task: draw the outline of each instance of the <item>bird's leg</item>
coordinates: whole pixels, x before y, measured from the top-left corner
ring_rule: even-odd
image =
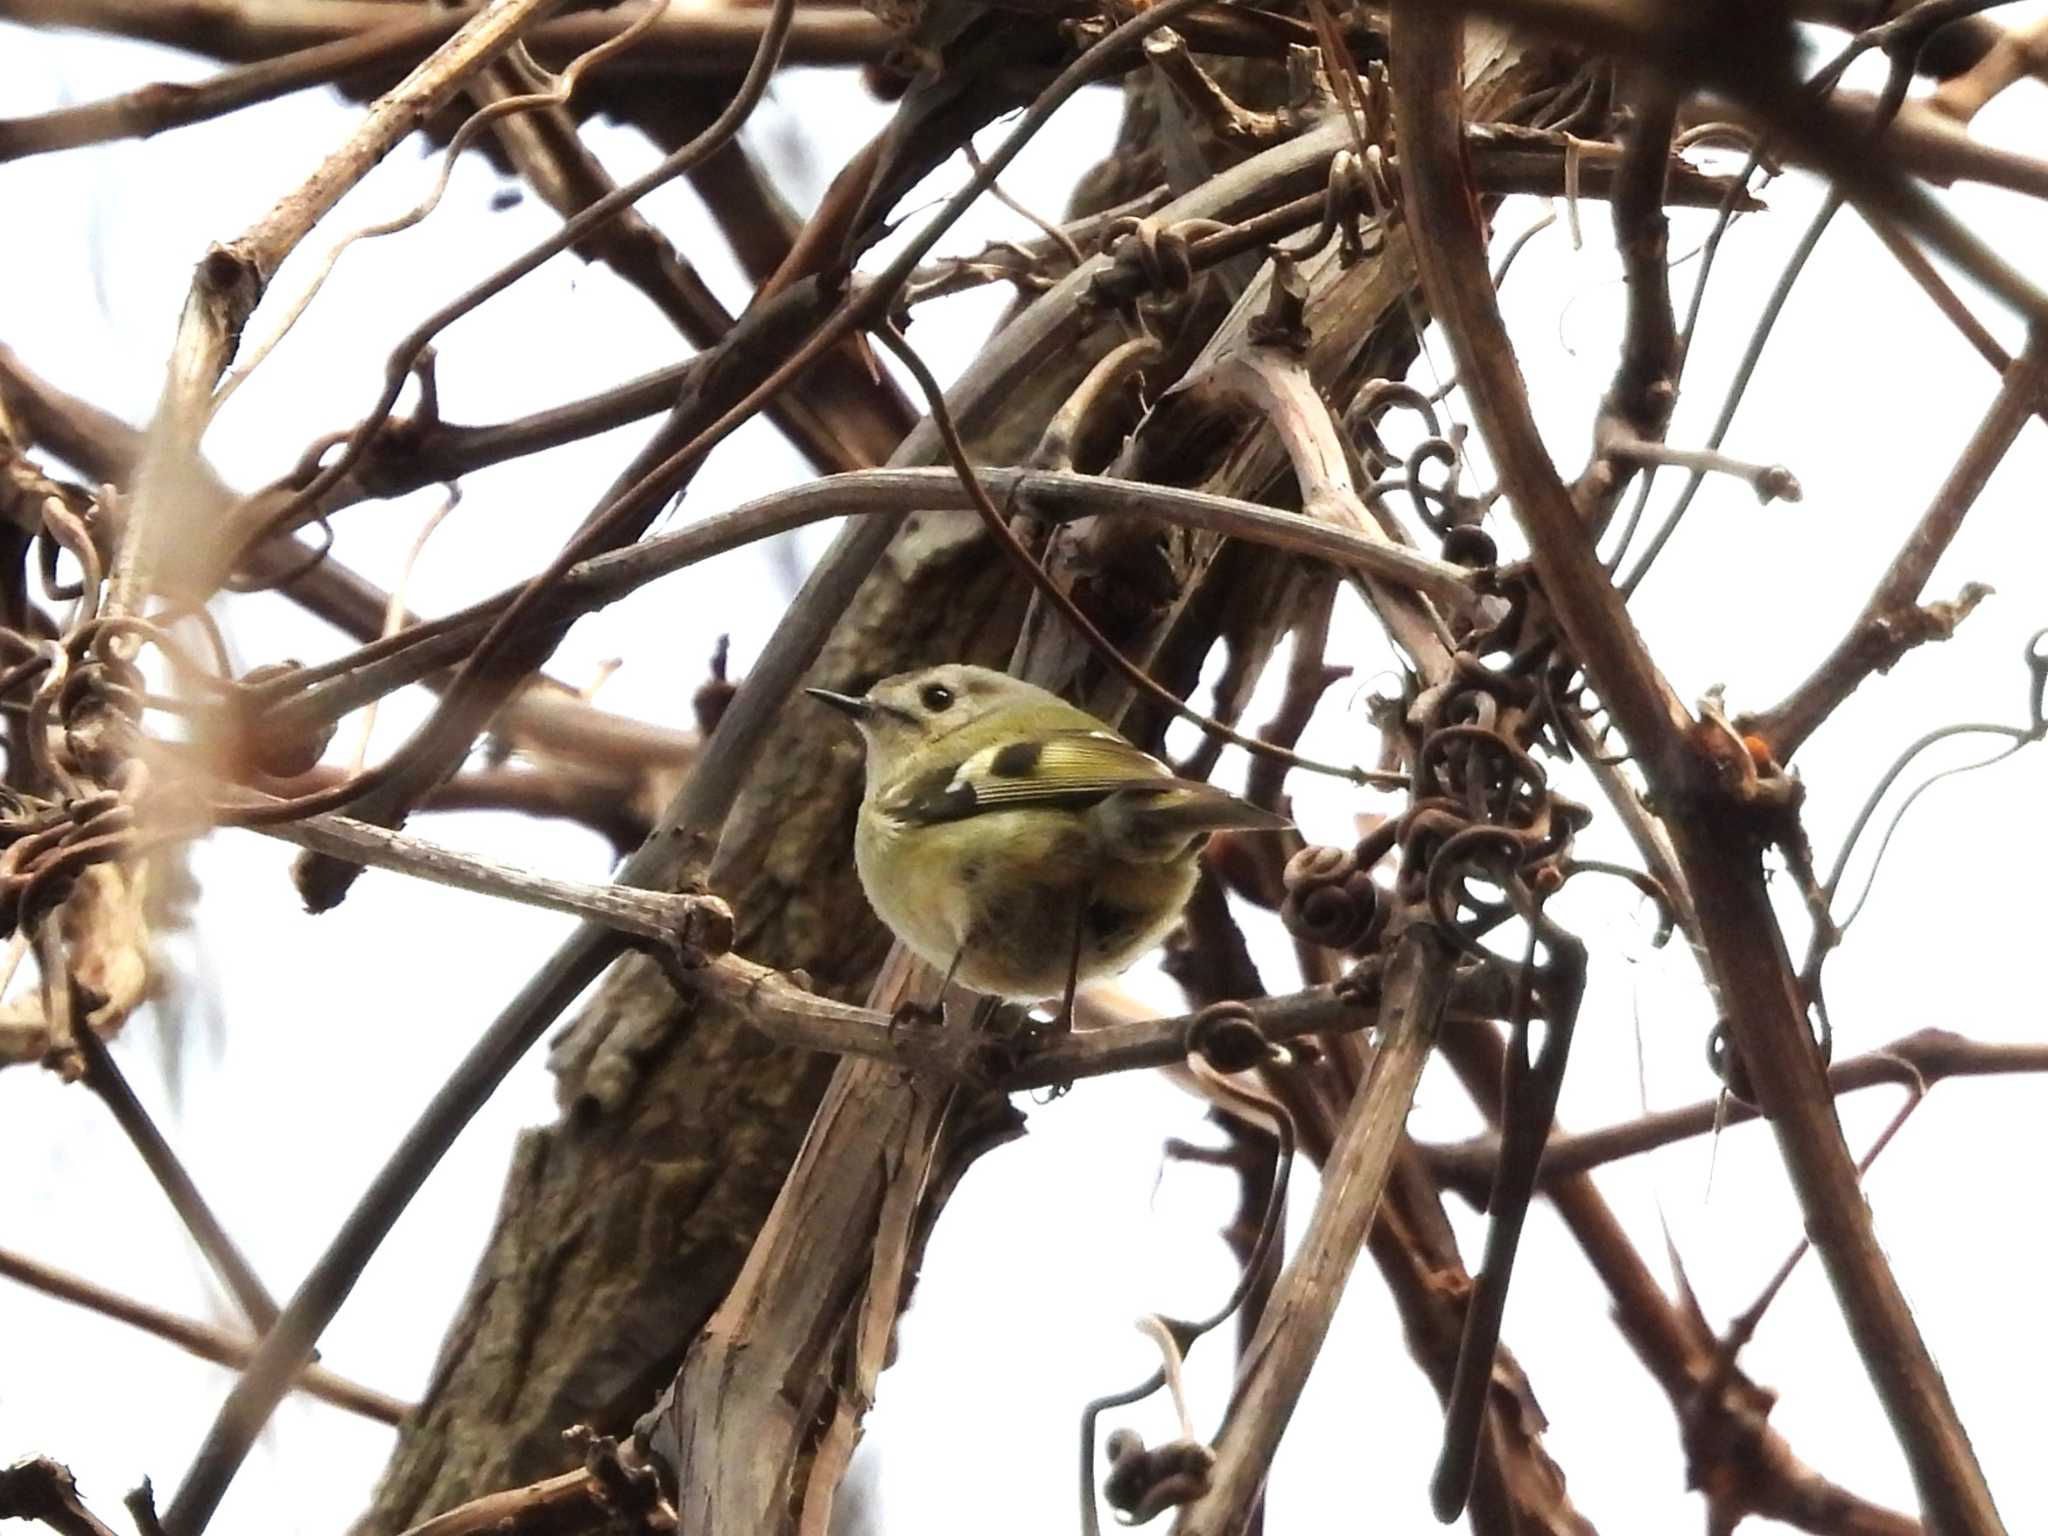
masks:
[[[1049,1038],[1072,1032],[1081,956],[1087,927],[1087,915],[1092,897],[1092,888],[1088,898],[1076,904],[1073,939],[1070,951],[1068,971],[1059,1013],[1048,1025],[1039,1026],[1034,1018],[1027,1025],[1027,1032],[1020,1042],[1026,1054]],[[1071,1084],[1055,1084],[1046,1090],[1043,1103],[1063,1097]]]
[[[1088,913],[1093,894],[1091,888],[1085,899],[1076,904],[1069,968],[1060,1012],[1054,1023],[1053,1033],[1071,1033],[1074,1026],[1074,1009],[1078,983],[1078,976]]]
[[[892,1013],[888,1028],[892,1037],[897,1028],[904,1026],[935,1027],[944,1024],[944,997],[951,985],[967,946],[964,941],[957,949],[942,979],[936,1001],[932,1003],[909,1001],[899,1004]]]

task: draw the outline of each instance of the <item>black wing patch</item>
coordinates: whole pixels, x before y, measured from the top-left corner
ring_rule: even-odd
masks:
[[[1011,743],[997,750],[989,764],[990,772],[999,777],[1022,778],[1030,776],[1038,766],[1045,744],[1037,740],[1025,740]]]
[[[949,763],[920,775],[883,802],[881,809],[894,820],[909,825],[924,825],[960,819],[973,815],[978,808],[972,786],[959,779],[960,763]]]

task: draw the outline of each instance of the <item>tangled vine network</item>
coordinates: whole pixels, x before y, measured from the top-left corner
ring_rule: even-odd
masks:
[[[1047,6],[396,0],[381,5],[0,0],[0,20],[161,42],[217,61],[215,74],[0,122],[3,163],[169,132],[317,87],[352,104],[347,136],[259,220],[197,261],[152,417],[133,427],[0,354],[0,671],[8,763],[0,795],[0,1065],[47,1068],[105,1101],[234,1303],[237,1327],[195,1323],[0,1247],[0,1274],[173,1340],[236,1374],[161,1514],[146,1484],[127,1503],[142,1536],[201,1536],[282,1398],[302,1390],[399,1429],[366,1531],[825,1532],[931,1231],[973,1160],[1022,1132],[1029,1094],[1120,1071],[1174,1070],[1209,1098],[1240,1181],[1236,1287],[1206,1319],[1148,1318],[1162,1366],[1132,1391],[1096,1382],[1081,1424],[1080,1527],[1171,1517],[1180,1536],[1254,1531],[1275,1457],[1360,1255],[1379,1268],[1445,1416],[1430,1503],[1476,1532],[1587,1533],[1502,1326],[1525,1218],[1540,1195],[1585,1253],[1626,1343],[1666,1398],[1711,1532],[1767,1517],[1815,1533],[2002,1532],[1990,1485],[1874,1226],[1835,1097],[1880,1082],[1910,1092],[1880,1147],[1940,1077],[2048,1070],[2048,1050],[1930,1030],[1839,1060],[1824,979],[1897,822],[1938,775],[1909,779],[1928,747],[1985,736],[2003,758],[2048,737],[2048,629],[2027,643],[2014,720],[1944,723],[1898,752],[1823,861],[1793,759],[1838,708],[1921,645],[1950,639],[1988,590],[1924,595],[1986,484],[2048,398],[2048,293],[1938,195],[1960,181],[2039,198],[2048,166],[1971,133],[1986,104],[2048,66],[2048,25],[2002,23],[1992,0],[1388,0],[1105,0]],[[938,988],[862,909],[845,850],[858,781],[799,691],[955,658],[993,663],[1080,700],[1151,748],[1191,721],[1190,776],[1243,749],[1250,799],[1283,812],[1308,776],[1360,795],[1355,841],[1218,835],[1165,962],[1190,1011],[1163,1018],[1104,988],[1067,1033],[914,1008]],[[291,841],[304,904],[331,910],[370,865],[576,916],[580,925],[472,1045],[288,1298],[267,1292],[107,1049],[159,990],[182,846],[225,827]],[[1846,207],[1996,380],[1993,401],[1847,630],[1780,703],[1747,712],[1680,696],[1638,630],[1642,585],[1713,476],[1796,502],[1793,472],[1723,451],[1738,406],[1821,235]],[[561,215],[555,232],[395,337],[375,400],[254,491],[231,490],[202,452],[213,416],[322,292],[272,282],[376,163],[411,136],[496,161]],[[601,976],[607,989],[555,1041],[564,1112],[545,1170],[509,1192],[487,1271],[546,1270],[550,1292],[505,1279],[467,1297],[427,1401],[403,1404],[314,1364],[321,1336],[439,1158],[517,1063]],[[1713,1003],[1711,1100],[1581,1136],[1557,1128],[1559,1094],[1596,953],[1552,903],[1581,876],[1624,882],[1696,958]],[[428,618],[334,556],[343,515],[637,423],[647,435],[526,580]],[[744,679],[719,649],[683,730],[623,719],[543,674],[573,624],[676,572],[843,517]],[[1762,1296],[1724,1328],[1655,1280],[1589,1175],[1599,1164],[1753,1118],[1770,1122],[1805,1237]],[[680,362],[589,397],[486,426],[442,417],[435,345],[557,254],[572,251],[639,291],[674,326]],[[1583,467],[1563,470],[1540,433],[1499,291],[1536,233],[1604,202],[1627,285],[1624,324]],[[1810,1246],[1910,1474],[1917,1514],[1881,1508],[1797,1455],[1741,1353]],[[1667,441],[1724,234],[1787,166],[1826,186],[1699,447]],[[800,219],[737,138],[781,69],[856,68],[891,115]],[[610,884],[578,882],[476,858],[405,830],[418,815],[481,805],[582,822],[624,855]],[[1104,86],[1124,93],[1124,133],[1058,224],[1011,201],[1000,180],[1065,104]],[[1399,661],[1336,757],[1303,746],[1346,665],[1332,641],[1340,600],[1371,613]],[[772,422],[816,474],[742,506],[707,508],[691,485],[710,454],[755,417]],[[327,658],[238,668],[223,624],[251,592],[282,593],[354,642]],[[673,181],[692,185],[752,287],[735,315],[639,203]],[[950,388],[920,355],[915,321],[954,294],[1010,288],[1005,318]],[[0,1516],[107,1534],[63,1464],[40,1456],[0,1472]],[[1420,1144],[1406,1125],[1425,1066],[1447,1062],[1493,1130],[1464,1144]],[[338,753],[342,724],[407,689],[432,700],[426,721],[381,762]],[[1239,1367],[1220,1425],[1198,1429],[1181,1363],[1232,1322]],[[682,1144],[749,1175],[683,1194],[630,1176]],[[984,198],[1014,207],[1039,233],[960,255],[939,248]],[[619,184],[585,139],[600,116],[659,147],[655,168]],[[1301,985],[1275,994],[1245,940],[1262,921],[1291,944]],[[1151,1446],[1116,1415],[1161,1392],[1181,1433]],[[1443,1213],[1450,1193],[1486,1212],[1484,1251],[1469,1263]],[[1282,1241],[1296,1155],[1320,1172],[1304,1232]],[[668,1235],[656,1251],[577,1246],[592,1224]],[[1670,250],[1668,209],[1697,209],[1711,232],[1683,261]],[[1626,862],[1582,850],[1603,820],[1634,846]],[[1519,239],[1494,239],[1497,213],[1551,204]],[[1246,717],[1265,678],[1282,700],[1264,727]],[[354,239],[433,221],[429,202]],[[2025,329],[2013,356],[1977,309]],[[667,1023],[635,1035],[625,994]]]

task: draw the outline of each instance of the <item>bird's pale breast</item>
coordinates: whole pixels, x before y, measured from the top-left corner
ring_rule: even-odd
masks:
[[[959,957],[955,978],[977,991],[1037,1001],[1064,993],[1078,928],[1081,944],[1079,978],[1084,981],[1120,972],[1160,941],[1176,920],[1197,879],[1194,854],[1171,862],[1139,864],[1103,857],[1080,818],[1056,811],[1023,810],[988,812],[967,821],[905,826],[879,817],[863,817],[855,855],[864,887],[879,916],[924,960],[943,971]]]

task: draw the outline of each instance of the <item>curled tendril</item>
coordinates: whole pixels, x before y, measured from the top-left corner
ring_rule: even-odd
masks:
[[[1291,858],[1282,875],[1284,895],[1279,915],[1290,933],[1302,941],[1335,950],[1352,951],[1368,945],[1384,926],[1385,914],[1381,894],[1369,871],[1378,854],[1361,847],[1352,849],[1322,846],[1306,847]]]
[[[1429,859],[1425,888],[1429,912],[1439,929],[1470,955],[1487,960],[1493,957],[1478,940],[1482,934],[1503,922],[1516,911],[1513,899],[1496,902],[1474,895],[1467,884],[1477,876],[1507,890],[1522,882],[1518,871],[1527,846],[1524,838],[1510,828],[1470,823],[1448,836]]]
[[[1381,927],[1382,910],[1377,887],[1369,877],[1359,872],[1342,884],[1330,884],[1288,894],[1280,909],[1281,920],[1293,936],[1332,950],[1353,950],[1367,943]]]
[[[43,781],[56,786],[65,799],[77,798],[78,784],[50,747],[51,736],[58,719],[58,705],[72,665],[71,657],[64,646],[53,640],[39,643],[42,666],[40,679],[28,707],[28,737],[30,756]]]
[[[1834,940],[1856,920],[1873,891],[1884,857],[1906,814],[1926,791],[1945,779],[1993,765],[2048,736],[2048,647],[2048,626],[2031,634],[2021,652],[2028,671],[2028,726],[2021,728],[1990,722],[1970,722],[1948,725],[1926,733],[1903,750],[1873,789],[1852,824],[1823,890],[1832,909],[1852,856],[1882,800],[1919,755],[1944,740],[1965,735],[1986,735],[2004,739],[2008,745],[1984,758],[1936,771],[1910,790],[1887,824],[1859,894],[1847,916],[1835,921]]]
[[[89,661],[112,671],[133,671],[132,663],[113,649],[113,642],[123,638],[137,639],[162,653],[185,682],[216,695],[227,693],[233,685],[224,674],[227,660],[223,641],[208,617],[204,628],[215,665],[211,667],[192,653],[162,621],[164,614],[152,620],[133,616],[106,616],[77,627],[67,642],[73,658],[82,665]],[[179,616],[203,616],[203,609],[185,609]]]
[[[1534,758],[1493,729],[1479,724],[1447,723],[1428,735],[1417,758],[1415,793],[1417,805],[1439,798],[1457,803],[1472,817],[1512,826],[1538,840],[1550,838],[1553,798],[1548,791],[1546,774]],[[1451,692],[1436,702],[1443,715],[1470,702],[1484,718],[1488,712],[1477,701],[1491,696],[1486,689]]]
[[[1432,436],[1416,446],[1405,460],[1406,488],[1417,517],[1441,538],[1457,525],[1463,503],[1457,492],[1461,460],[1456,448],[1446,437]],[[1430,486],[1423,478],[1424,470],[1433,463],[1445,469],[1445,478],[1440,486]],[[1432,509],[1432,501],[1442,507],[1440,512]]]
[[[89,620],[97,611],[103,574],[102,562],[85,520],[74,512],[60,495],[45,496],[41,509],[42,527],[38,530],[39,574],[44,596],[54,602],[79,601],[82,617]],[[60,550],[70,553],[80,566],[81,578],[74,583],[60,583],[57,578],[57,556]]]
[[[127,856],[133,849],[136,815],[133,803],[142,786],[143,775],[131,772],[120,789],[97,791],[55,802],[17,795],[0,811],[0,932],[32,931],[68,894],[78,877],[93,865]]]
[[[1648,872],[1603,860],[1574,858],[1563,861],[1562,876],[1566,882],[1581,874],[1602,874],[1623,880],[1633,886],[1654,905],[1658,915],[1658,927],[1652,941],[1654,947],[1663,948],[1668,942],[1676,928],[1677,916],[1674,904],[1661,882]]]
[[[1187,294],[1197,271],[1189,248],[1194,240],[1229,228],[1215,221],[1195,219],[1165,225],[1155,218],[1126,216],[1115,219],[1104,229],[1103,248],[1110,258],[1108,265],[1091,280],[1088,291],[1093,302],[1118,310],[1129,310],[1141,296],[1149,294],[1172,300]]]
[[[1399,462],[1379,436],[1377,422],[1389,410],[1398,408],[1413,411],[1422,418],[1429,438],[1441,438],[1442,428],[1433,404],[1427,396],[1413,386],[1394,380],[1375,380],[1362,388],[1344,417],[1344,428],[1374,467],[1373,473]]]
[[[1431,1488],[1440,1515],[1463,1507],[1471,1484],[1507,1287],[1556,1105],[1584,983],[1586,947],[1549,917],[1544,902],[1563,882],[1573,836],[1590,818],[1585,808],[1549,790],[1545,773],[1520,742],[1541,723],[1542,691],[1535,680],[1489,670],[1470,653],[1460,655],[1448,679],[1417,696],[1407,715],[1426,730],[1415,756],[1412,800],[1398,830],[1403,860],[1398,890],[1448,943],[1488,968],[1508,963],[1483,942],[1491,931],[1518,917],[1526,930],[1514,982],[1501,1087],[1501,1151],[1487,1205],[1491,1218],[1447,1400],[1443,1446]],[[1540,1049],[1532,1027],[1540,1009],[1545,1022]]]
[[[1491,535],[1477,526],[1459,525],[1446,530],[1442,539],[1441,552],[1446,561],[1475,570],[1489,570],[1498,564],[1498,548]]]
[[[182,622],[191,622],[205,639],[211,659],[211,675],[224,688],[233,671],[233,664],[223,635],[216,620],[203,604],[187,602],[167,605],[153,614],[150,622],[167,631]]]
[[[1275,251],[1299,262],[1324,250],[1334,235],[1340,239],[1340,262],[1347,267],[1364,258],[1378,254],[1384,248],[1384,230],[1380,212],[1392,206],[1398,194],[1396,183],[1378,146],[1369,146],[1364,157],[1349,149],[1336,153],[1329,164],[1319,227],[1292,246],[1275,246]],[[1369,236],[1365,230],[1368,222],[1374,226]]]
[[[1754,1091],[1747,1068],[1735,1044],[1727,1019],[1721,1019],[1709,1032],[1706,1043],[1706,1054],[1709,1067],[1728,1095],[1747,1108],[1756,1109]]]

